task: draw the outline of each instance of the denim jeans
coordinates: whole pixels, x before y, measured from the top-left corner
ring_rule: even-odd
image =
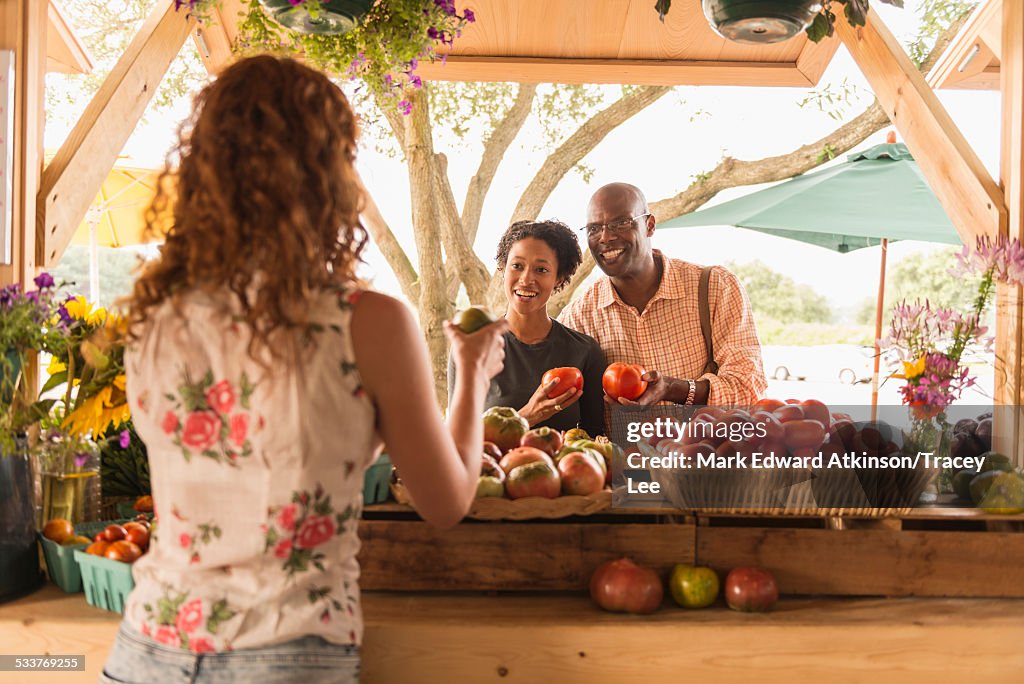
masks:
[[[169,647],[146,638],[123,623],[100,678],[101,683],[122,684],[239,684],[243,683],[276,684],[291,682],[306,684],[357,684],[359,680],[359,647],[332,644],[316,636],[308,636],[272,646],[215,653],[192,653]]]

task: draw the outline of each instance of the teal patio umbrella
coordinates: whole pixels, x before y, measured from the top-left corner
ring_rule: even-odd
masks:
[[[877,341],[881,334],[886,252],[888,241],[910,240],[959,245],[961,240],[906,146],[896,142],[891,133],[888,142],[847,156],[845,162],[811,173],[798,176],[773,186],[715,206],[658,223],[658,229],[720,225],[730,225],[813,244],[843,253],[881,244],[882,250],[876,317],[875,352],[872,404],[877,404],[879,362]]]

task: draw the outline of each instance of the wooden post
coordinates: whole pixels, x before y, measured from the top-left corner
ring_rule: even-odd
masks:
[[[195,20],[184,11],[176,11],[174,0],[161,0],[87,107],[75,127],[43,173],[36,212],[37,240],[37,261],[48,266],[56,262],[66,248],[130,135],[138,123],[164,75],[195,25]]]
[[[12,205],[1,210],[12,212],[11,233],[11,264],[0,265],[0,285],[26,282],[35,275],[35,229],[36,211],[35,198],[39,186],[43,155],[43,136],[47,19],[47,3],[36,0],[0,0],[0,49],[14,50],[14,127],[8,144],[13,146]]]
[[[1008,212],[1007,233],[1009,237],[1024,240],[1024,104],[1024,2],[1004,0],[1002,7],[1001,86],[1002,92],[1002,134],[1000,176]],[[1018,408],[995,413],[1003,420],[997,420],[993,434],[994,448],[1013,457],[1018,465],[1024,462],[1021,452],[1024,439],[1024,427],[1019,408],[1024,401],[1022,393],[1024,374],[1022,367],[1022,321],[1022,305],[1024,301],[1021,288],[1000,286],[997,291],[996,353],[995,384],[996,404]]]
[[[843,16],[836,20],[836,30],[867,79],[883,108],[903,138],[947,214],[965,243],[973,244],[978,235],[995,235],[1006,223],[1006,208],[1003,194],[901,46],[874,11],[868,13],[865,27],[853,28]]]

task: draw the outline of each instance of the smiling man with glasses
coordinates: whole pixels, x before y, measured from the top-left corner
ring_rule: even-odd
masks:
[[[653,404],[663,400],[683,404],[746,405],[758,400],[766,388],[760,349],[749,301],[738,279],[723,266],[706,267],[666,257],[651,245],[656,223],[642,192],[632,184],[614,183],[601,187],[589,201],[586,225],[581,229],[596,263],[606,275],[564,309],[560,318],[562,324],[596,338],[610,362],[640,363],[647,371],[648,390],[635,402],[619,398],[619,403]],[[700,295],[706,289],[706,335],[702,330]]]

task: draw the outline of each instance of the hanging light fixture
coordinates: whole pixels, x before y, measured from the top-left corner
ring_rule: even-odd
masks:
[[[736,42],[765,44],[788,40],[804,30],[821,10],[821,0],[702,0],[703,9],[706,17],[714,30],[725,38]]]
[[[374,4],[374,0],[307,0],[294,5],[290,0],[259,0],[261,5],[272,19],[286,28],[299,33],[321,35],[343,34],[351,31]]]

